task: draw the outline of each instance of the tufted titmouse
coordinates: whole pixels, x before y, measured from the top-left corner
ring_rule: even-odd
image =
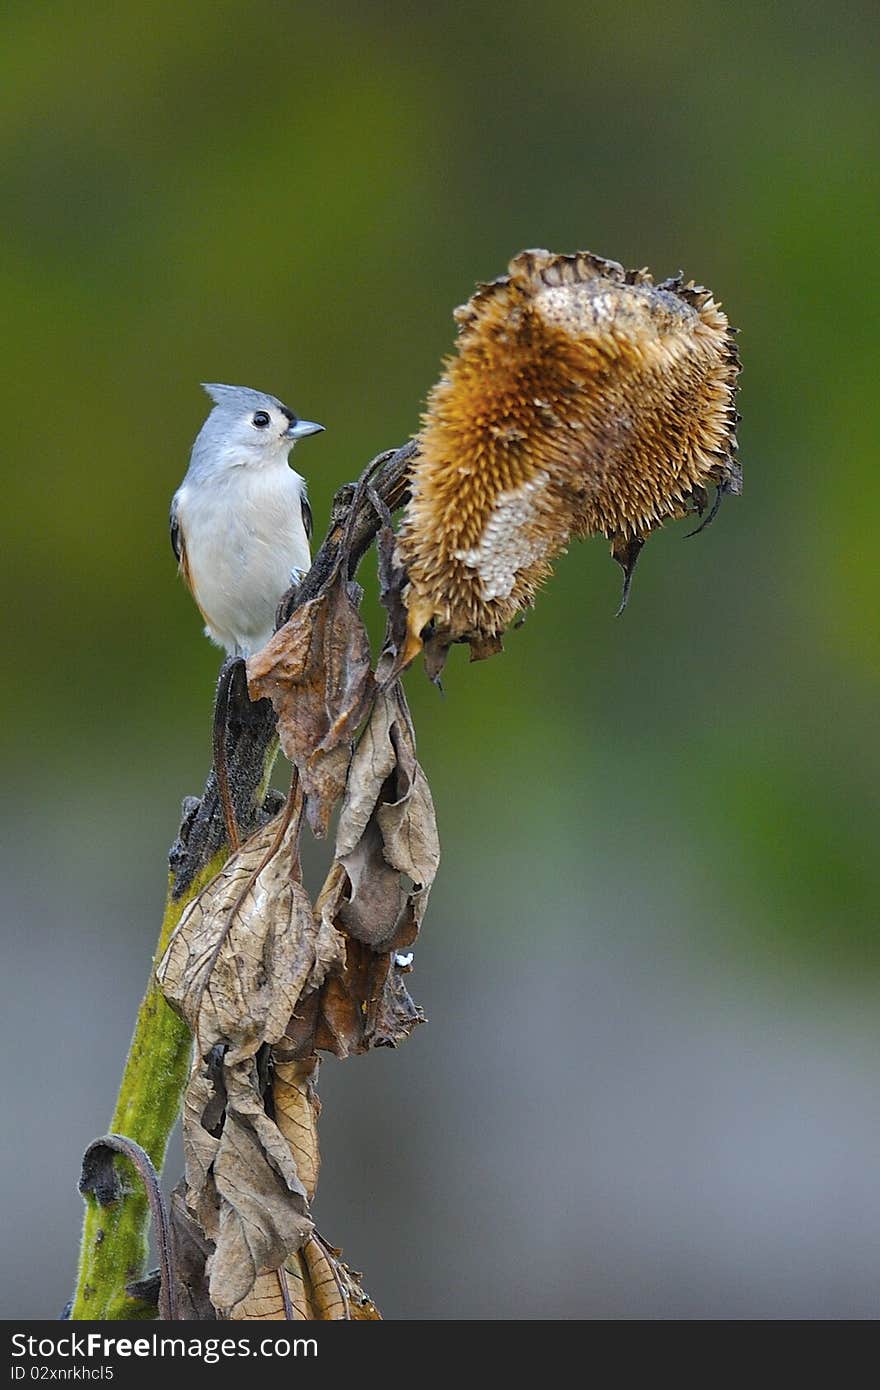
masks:
[[[275,397],[244,387],[206,383],[204,388],[215,404],[193,445],[188,471],[171,504],[170,525],[172,546],[181,572],[205,620],[205,633],[231,655],[247,656],[264,645],[272,635],[277,604],[286,590],[309,568],[312,519],[304,479],[288,465],[288,456],[297,440],[324,430],[320,424],[299,419]]]

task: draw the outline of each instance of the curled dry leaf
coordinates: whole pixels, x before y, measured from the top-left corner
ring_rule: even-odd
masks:
[[[398,555],[407,572],[408,639],[400,662],[411,659],[424,642],[432,644],[435,672],[450,641],[470,641],[473,658],[492,654],[505,627],[528,605],[569,538],[604,534],[630,579],[639,543],[667,518],[705,510],[709,485],[734,493],[742,486],[736,451],[734,398],[739,364],[729,323],[710,292],[678,278],[655,285],[647,271],[632,271],[584,251],[566,256],[527,250],[513,259],[506,275],[480,288],[456,316],[460,327],[455,353],[430,395],[411,475],[411,497],[399,531]]]
[[[281,1131],[266,1113],[253,1067],[237,1067],[227,1078],[227,1114],[213,1166],[213,1179],[220,1202],[215,1252],[210,1263],[210,1298],[222,1315],[228,1315],[251,1290],[257,1275],[278,1268],[293,1250],[297,1250],[313,1229],[305,1189],[299,1178],[295,1160]]]
[[[302,992],[316,986],[342,958],[342,942],[337,933],[313,914],[308,895],[298,879],[297,825],[295,816],[282,831],[278,818],[258,830],[185,911],[156,973],[167,1001],[183,1015],[193,1032],[201,1058],[217,1045],[226,1048],[227,1066],[254,1055],[263,1044],[279,1040]]]
[[[301,605],[261,651],[249,658],[247,667],[251,699],[270,698],[277,716],[279,737],[286,756],[298,769],[307,800],[307,814],[314,833],[319,837],[326,834],[332,810],[346,783],[351,743],[368,708],[374,688],[368,637],[357,607],[359,587],[344,579],[342,566],[319,596]]]
[[[286,1263],[282,1272],[284,1277],[288,1300],[286,1316],[293,1320],[303,1321],[310,1320],[314,1317],[310,1302],[307,1274],[303,1255],[301,1251],[292,1255]]]
[[[337,830],[336,859],[316,904],[315,913],[327,931],[343,931],[347,941],[344,967],[331,972],[318,993],[302,1001],[288,1027],[289,1045],[301,1055],[317,1047],[344,1057],[378,1046],[395,1046],[425,1018],[407,993],[396,952],[412,944],[418,932],[440,858],[433,804],[427,782],[416,758],[413,729],[401,686],[396,682],[377,696],[353,757]]]
[[[425,1021],[424,1012],[412,999],[404,983],[404,977],[410,968],[398,962],[393,952],[388,959],[387,969],[382,990],[377,995],[375,1005],[369,1012],[369,1040],[372,1047],[396,1047],[409,1036],[417,1025]]]
[[[179,1183],[171,1194],[170,1209],[170,1220],[173,1233],[175,1256],[176,1297],[179,1320],[192,1321],[215,1320],[216,1313],[209,1299],[206,1266],[213,1247],[186,1208],[183,1185]]]
[[[188,1206],[215,1247],[208,1264],[210,1301],[226,1317],[251,1293],[258,1276],[278,1268],[312,1231],[307,1189],[298,1172],[297,1158],[306,1159],[306,1180],[313,1182],[317,1169],[317,1144],[294,1147],[266,1108],[256,1054],[281,1038],[301,995],[312,992],[345,957],[342,938],[329,923],[316,916],[298,877],[297,816],[272,821],[253,836],[185,912],[159,967],[158,976],[167,1000],[185,1016],[196,1038],[195,1063],[183,1104]],[[308,1078],[302,1078],[304,1100],[308,1103]]]
[[[250,1294],[236,1308],[231,1317],[236,1320],[381,1320],[381,1313],[359,1283],[360,1277],[339,1258],[341,1252],[330,1247],[317,1236],[311,1236],[304,1244],[301,1250],[289,1258],[284,1267],[258,1277]]]
[[[322,914],[343,925],[348,933],[378,951],[405,947],[415,939],[439,863],[439,846],[434,809],[428,783],[416,758],[413,727],[401,686],[396,681],[376,698],[372,712],[354,753],[337,831],[336,864],[322,906]]]
[[[259,1275],[247,1296],[238,1303],[230,1315],[231,1320],[292,1320],[294,1315],[292,1310],[290,1280],[284,1267]]]
[[[342,1284],[334,1255],[317,1237],[313,1236],[304,1243],[300,1255],[300,1260],[303,1267],[305,1285],[313,1318],[317,1320],[349,1320],[350,1316],[346,1294]]]
[[[225,1120],[226,1091],[223,1077],[222,1054],[219,1048],[220,1066],[213,1069],[195,1056],[188,1084],[184,1093],[182,1108],[182,1123],[187,1205],[208,1239],[213,1239],[218,1229],[220,1200],[214,1180],[213,1164],[217,1154]],[[218,1090],[223,1091],[219,1117],[208,1113],[217,1109]]]
[[[223,1068],[226,1102],[222,1126],[217,1134],[208,1134],[200,1120],[213,1085],[203,1065],[196,1062],[184,1102],[184,1146],[187,1182],[187,1206],[215,1248],[208,1261],[210,1300],[221,1316],[232,1316],[238,1304],[248,1297],[259,1275],[278,1268],[313,1230],[306,1191],[300,1180],[294,1155],[282,1132],[266,1112],[254,1060]]]
[[[183,1306],[199,1317],[218,1315],[237,1320],[376,1318],[380,1315],[352,1272],[338,1259],[339,1253],[315,1238],[307,1207],[316,1186],[318,1160],[316,1117],[320,1109],[313,1083],[318,1059],[275,1061],[271,1072],[275,1121],[265,1111],[256,1064],[252,1061],[222,1072],[225,1100],[223,1125],[218,1135],[209,1135],[199,1121],[217,1078],[215,1067],[196,1067],[187,1093],[184,1126],[189,1208],[198,1212],[197,1224],[180,1203],[175,1209],[175,1229],[187,1252],[181,1275]],[[201,1134],[193,1163],[192,1138]],[[192,1183],[201,1183],[201,1191],[193,1192]]]
[[[351,1270],[341,1261],[337,1261],[337,1270],[344,1291],[351,1320],[381,1320],[382,1316],[376,1305],[360,1284],[361,1274]]]
[[[313,1009],[291,1021],[290,1038],[295,1042],[306,1032],[311,1045],[342,1058],[363,1053],[375,1047],[393,1047],[404,1041],[425,1018],[424,1012],[412,1000],[403,982],[403,971],[395,962],[395,952],[377,953],[359,941],[350,938],[347,949],[345,970],[332,974],[315,998]]]
[[[387,629],[385,643],[377,666],[376,679],[380,686],[385,687],[400,672],[407,644],[408,624],[408,614],[403,596],[407,581],[406,572],[400,562],[397,550],[397,537],[388,520],[381,528],[377,537],[379,592],[380,602],[387,612]]]
[[[313,1200],[316,1192],[320,1165],[320,1157],[317,1123],[321,1108],[315,1085],[317,1079],[319,1063],[315,1056],[302,1060],[283,1060],[279,1049],[275,1049],[272,1077],[272,1097],[275,1121],[289,1146],[309,1202]]]

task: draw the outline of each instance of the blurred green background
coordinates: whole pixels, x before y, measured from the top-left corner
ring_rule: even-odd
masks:
[[[246,383],[275,393],[328,431],[300,448],[320,535],[331,494],[377,451],[408,438],[453,337],[451,310],[522,247],[585,248],[666,275],[679,269],[712,287],[741,331],[744,492],[697,541],[671,526],[645,549],[626,616],[614,621],[620,578],[601,541],[574,547],[503,656],[473,667],[455,651],[441,699],[416,670],[407,682],[445,853],[411,984],[432,1019],[402,1051],[323,1067],[325,1165],[317,1213],[388,1317],[804,1317],[877,1315],[880,932],[877,560],[878,173],[877,6],[867,3],[492,4],[70,3],[11,2],[1,23],[2,293],[6,322],[3,610],[4,895],[5,1225],[0,1304],[4,1316],[57,1316],[72,1286],[80,1217],[76,1183],[81,1149],[105,1127],[157,929],[180,798],[200,789],[209,757],[210,700],[218,659],[176,574],[166,532],[168,504],[208,406],[200,380]]]

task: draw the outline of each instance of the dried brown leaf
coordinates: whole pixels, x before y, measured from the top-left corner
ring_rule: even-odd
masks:
[[[391,953],[378,954],[362,943],[350,938],[347,946],[345,970],[329,977],[320,992],[312,1042],[314,1046],[342,1058],[363,1053],[377,1046],[396,1046],[412,1033],[417,1025],[425,1021],[425,1014],[412,1000],[402,980],[402,972]]]
[[[319,1064],[317,1056],[301,1060],[281,1060],[276,1049],[272,1080],[272,1095],[276,1124],[289,1145],[309,1202],[313,1200],[317,1186],[320,1164],[317,1122],[321,1108],[315,1085]]]
[[[425,1021],[424,1012],[412,999],[404,983],[405,968],[400,968],[393,955],[389,960],[382,988],[371,1012],[368,1038],[370,1047],[395,1047],[409,1036],[417,1025]]]
[[[354,754],[338,826],[336,849],[337,864],[320,903],[326,917],[344,927],[349,934],[380,952],[409,944],[414,938],[439,862],[439,847],[432,799],[424,773],[416,760],[413,729],[401,686],[396,682],[378,696]],[[345,879],[338,871],[338,865],[345,870]]]
[[[351,1320],[382,1320],[382,1316],[374,1302],[360,1284],[361,1275],[352,1270],[338,1258],[336,1262],[337,1273],[345,1295]]]
[[[216,1044],[227,1047],[228,1065],[251,1056],[265,1043],[279,1040],[302,992],[319,984],[326,974],[341,958],[341,940],[314,916],[309,898],[298,878],[298,856],[295,818],[287,827],[274,853],[280,822],[274,820],[256,832],[185,911],[156,973],[166,998],[187,1020],[196,1038],[198,1054],[205,1057]]]
[[[287,1308],[290,1304],[288,1277],[283,1268],[257,1276],[251,1291],[239,1302],[230,1313],[230,1320],[288,1320]]]
[[[386,860],[401,873],[406,875],[423,889],[428,889],[434,881],[439,864],[440,853],[433,802],[427,780],[416,759],[409,723],[401,721],[394,725],[391,736],[397,753],[396,799],[377,804],[376,817],[382,832]]]
[[[296,1157],[286,1136],[265,1111],[256,1065],[253,1061],[220,1068],[220,1076],[196,1062],[184,1102],[184,1145],[187,1181],[187,1205],[215,1247],[208,1262],[210,1300],[221,1316],[250,1317],[254,1313],[237,1310],[242,1301],[262,1298],[272,1283],[259,1278],[277,1269],[299,1247],[312,1230],[307,1191],[298,1173]],[[216,1135],[208,1134],[203,1125],[219,1080],[225,1093],[222,1126]]]
[[[432,800],[426,779],[416,759],[412,725],[402,690],[396,682],[378,695],[353,757],[337,831],[336,858],[314,909],[326,931],[342,930],[347,938],[345,966],[329,973],[318,995],[304,1001],[287,1027],[290,1046],[301,1054],[318,1047],[342,1057],[402,1041],[424,1017],[409,997],[395,953],[416,939],[440,858]]]
[[[301,1000],[289,1022],[284,1046],[293,1056],[304,1057],[311,1055],[315,1050],[315,1031],[323,990],[312,991]]]
[[[441,679],[449,654],[451,642],[441,634],[429,637],[424,640],[424,663],[427,676],[438,688],[442,689]],[[404,665],[412,661],[422,647],[422,639],[420,635],[413,632],[409,636],[405,649]]]
[[[211,1171],[219,1200],[219,1217],[215,1239],[216,1249],[210,1261],[210,1297],[221,1316],[231,1316],[237,1305],[251,1294],[258,1276],[278,1269],[314,1229],[308,1211],[307,1196],[289,1146],[280,1130],[265,1112],[253,1063],[225,1069],[227,1089],[227,1112]]]
[[[304,1243],[302,1255],[309,1283],[310,1304],[312,1309],[312,1317],[316,1320],[349,1320],[350,1316],[347,1299],[337,1267],[336,1261],[321,1242],[313,1236]]]
[[[279,840],[276,826],[255,836],[208,887],[182,921],[159,972],[163,987],[197,1033],[199,1047],[184,1101],[184,1135],[189,1207],[215,1246],[209,1265],[211,1302],[222,1316],[232,1316],[242,1300],[264,1297],[265,1281],[254,1294],[257,1279],[279,1268],[313,1229],[307,1205],[317,1174],[317,1135],[307,1067],[299,1066],[300,1099],[311,1112],[311,1135],[300,1130],[296,1146],[267,1112],[254,1055],[263,1044],[277,1041],[302,993],[319,985],[330,968],[342,961],[342,939],[327,921],[315,917],[302,886],[290,876],[297,870],[293,823]],[[303,1162],[308,1190],[299,1174],[297,1160]],[[293,1102],[280,1108],[286,1122]]]
[[[250,698],[270,698],[278,718],[278,731],[284,753],[298,769],[307,798],[307,815],[315,835],[325,835],[333,807],[344,788],[351,743],[367,711],[374,689],[369,640],[356,603],[360,590],[345,580],[341,569],[320,596],[303,604],[260,652],[251,657],[247,663]]]
[[[313,1316],[309,1301],[309,1293],[303,1253],[299,1251],[292,1255],[285,1264],[284,1272],[290,1307],[291,1320],[311,1320]]]
[[[223,1110],[220,1121],[209,1121],[211,1129],[206,1128],[205,1118],[217,1095],[215,1081],[211,1078],[208,1068],[196,1057],[183,1099],[182,1125],[188,1207],[209,1239],[215,1239],[218,1230],[220,1201],[213,1178],[213,1163],[218,1151],[222,1122],[225,1117],[225,1084],[223,1088]]]
[[[336,839],[336,858],[340,858],[353,850],[363,834],[386,780],[394,770],[397,760],[397,753],[391,738],[391,730],[399,715],[396,693],[399,688],[396,684],[376,698],[370,718],[363,731],[353,755],[343,803],[340,813]]]
[[[361,1286],[360,1277],[339,1258],[341,1252],[330,1247],[319,1236],[312,1236],[304,1244],[301,1250],[291,1256],[282,1268],[257,1277],[250,1293],[238,1304],[230,1315],[233,1320],[283,1320],[304,1321],[327,1320],[382,1320],[379,1310]]]
[[[403,596],[407,581],[406,571],[400,563],[396,545],[396,534],[387,522],[378,533],[377,546],[380,599],[388,614],[386,641],[377,668],[376,676],[380,685],[386,684],[392,676],[400,673],[406,663],[408,615]]]
[[[335,919],[350,935],[379,951],[397,938],[399,921],[408,899],[399,872],[390,866],[384,854],[383,837],[376,819],[372,817],[356,847],[339,861],[345,870],[345,879],[340,885],[340,895]]]
[[[422,887],[430,887],[439,866],[439,846],[434,809],[429,786],[416,757],[414,730],[401,683],[395,682],[377,697],[369,720],[355,750],[338,828],[336,852],[339,860],[354,849],[374,808],[383,836],[385,856],[388,863]]]
[[[213,1247],[186,1208],[181,1182],[172,1193],[169,1207],[170,1221],[174,1239],[174,1267],[176,1279],[176,1302],[178,1319],[196,1321],[214,1320],[216,1313],[209,1299],[206,1266]]]
[[[360,1283],[361,1276],[340,1259],[341,1251],[332,1248],[317,1235],[286,1263],[285,1270],[290,1312],[293,1320],[381,1320],[380,1312]]]
[[[478,661],[486,659],[503,651],[503,640],[499,634],[472,638],[470,645],[470,662]]]

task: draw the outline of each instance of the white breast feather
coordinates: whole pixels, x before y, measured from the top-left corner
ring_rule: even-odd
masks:
[[[310,549],[302,518],[303,479],[284,462],[280,467],[232,470],[212,485],[194,490],[185,483],[177,495],[177,510],[184,535],[194,594],[206,620],[206,634],[231,654],[248,655],[262,647],[273,633],[276,606],[297,572],[305,573],[310,565]]]

